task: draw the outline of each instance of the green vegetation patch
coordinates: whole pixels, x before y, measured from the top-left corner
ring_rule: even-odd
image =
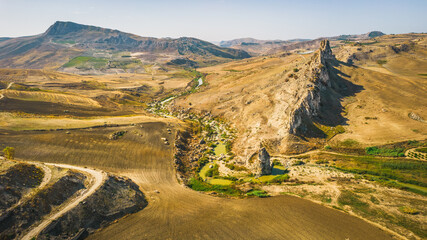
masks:
[[[379,60],[376,62],[380,65],[386,64],[387,62],[387,60]]]
[[[228,186],[234,183],[233,182],[232,180],[224,179],[212,179],[207,182],[210,184],[215,185],[219,185]]]
[[[427,162],[414,160],[395,158],[386,158],[382,157],[380,158],[372,156],[332,156],[324,153],[321,158],[326,159],[336,159],[334,167],[342,171],[361,175],[366,179],[377,182],[388,187],[392,187],[417,193],[422,195],[426,195],[427,183],[426,179],[427,177]]]
[[[249,192],[245,195],[249,196],[253,196],[263,198],[271,196],[266,192],[262,190],[253,190]]]
[[[287,174],[283,174],[281,175],[268,175],[260,176],[259,178],[251,177],[246,178],[242,181],[248,182],[259,183],[265,183],[270,184],[277,183],[281,183],[286,181],[289,180],[290,176]]]
[[[294,162],[293,165],[294,166],[304,165],[305,163],[305,162],[301,160],[298,160]]]
[[[238,196],[242,194],[241,190],[236,189],[229,185],[213,185],[200,180],[195,178],[191,178],[187,184],[187,186],[194,190],[198,191],[207,192],[213,191],[222,194],[233,196]]]
[[[367,147],[365,150],[366,154],[370,155],[374,155],[390,157],[404,157],[404,148],[385,148],[379,147],[373,146],[375,147]]]
[[[99,69],[104,68],[107,66],[108,60],[104,58],[98,58],[86,56],[80,56],[72,59],[67,63],[62,66],[65,67],[75,67],[79,69],[88,69],[92,68]]]
[[[425,153],[427,153],[427,148],[420,148],[415,150],[418,152]]]
[[[208,161],[209,163],[209,160],[207,158],[203,157],[200,159],[199,160],[199,169],[200,167],[199,176],[204,180],[206,180],[206,175],[212,164],[207,164]],[[205,158],[206,160],[207,162],[205,162]]]
[[[221,142],[220,144],[219,142],[219,144],[215,146],[214,151],[214,152],[216,156],[220,156],[222,154],[226,155],[225,154],[227,153],[226,144],[225,144]]]
[[[206,177],[215,177],[219,176],[219,166],[218,164],[214,164],[213,167],[209,167],[213,165],[207,166],[210,168],[206,171],[205,176]]]
[[[224,165],[231,170],[238,171],[247,171],[248,169],[246,167],[234,164],[235,163],[232,163]]]
[[[419,213],[420,212],[416,209],[408,206],[402,206],[399,208],[399,212],[400,210],[403,214],[404,213],[412,215],[415,215]]]

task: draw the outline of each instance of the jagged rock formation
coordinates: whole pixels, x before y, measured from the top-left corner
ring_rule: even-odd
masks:
[[[258,176],[267,175],[271,174],[272,170],[272,165],[270,161],[270,156],[266,149],[264,148],[265,147],[261,148],[258,154],[258,159],[256,162],[256,170],[255,168],[256,173]]]
[[[320,42],[320,48],[318,52],[316,52],[310,61],[308,67],[302,75],[314,84],[309,84],[309,90],[305,98],[300,102],[299,107],[294,111],[293,118],[290,125],[289,133],[296,134],[298,129],[302,126],[304,119],[309,119],[318,115],[320,108],[321,97],[320,92],[331,86],[330,78],[327,65],[327,61],[335,59],[333,54],[328,40],[324,40]]]

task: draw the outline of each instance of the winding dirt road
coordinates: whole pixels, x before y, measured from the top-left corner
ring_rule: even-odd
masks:
[[[7,89],[2,90],[5,91],[3,90],[8,90],[14,83],[15,82],[10,82],[6,88]],[[4,98],[4,97],[3,93],[0,93],[0,100]]]
[[[106,173],[102,171],[75,166],[64,164],[60,164],[46,163],[46,165],[54,166],[60,168],[71,169],[86,173],[87,175],[91,176],[91,187],[83,192],[78,196],[71,201],[67,201],[65,206],[61,206],[59,212],[52,213],[47,216],[35,227],[30,230],[22,239],[25,240],[29,240],[36,236],[52,222],[57,219],[64,215],[65,213],[69,211],[75,207],[81,202],[94,193],[95,193],[98,188],[103,184],[107,177]]]

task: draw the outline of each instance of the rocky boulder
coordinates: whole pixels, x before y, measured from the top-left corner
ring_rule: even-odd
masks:
[[[258,160],[256,168],[257,175],[261,176],[263,175],[267,175],[271,174],[272,170],[272,166],[270,160],[270,156],[266,149],[264,148],[263,148],[259,151],[258,156]]]

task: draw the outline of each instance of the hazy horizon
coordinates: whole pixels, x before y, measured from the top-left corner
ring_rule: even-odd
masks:
[[[360,34],[372,31],[381,31],[388,34],[396,33],[427,32],[427,1],[414,0],[408,1],[390,0],[369,1],[364,0],[353,3],[344,2],[335,0],[319,1],[310,0],[303,3],[292,0],[281,1],[267,0],[261,2],[253,0],[244,1],[240,0],[230,1],[219,0],[179,1],[164,0],[155,2],[130,0],[119,3],[111,1],[101,1],[97,0],[89,2],[78,0],[71,2],[61,2],[50,0],[31,2],[20,0],[0,0],[0,8],[3,12],[0,16],[0,22],[7,23],[0,25],[0,37],[15,37],[35,35],[43,32],[56,21],[70,21],[82,24],[114,29],[142,36],[153,37],[193,37],[213,42],[249,37],[258,39],[273,40],[279,39],[283,40],[299,38],[310,39],[347,34]]]

